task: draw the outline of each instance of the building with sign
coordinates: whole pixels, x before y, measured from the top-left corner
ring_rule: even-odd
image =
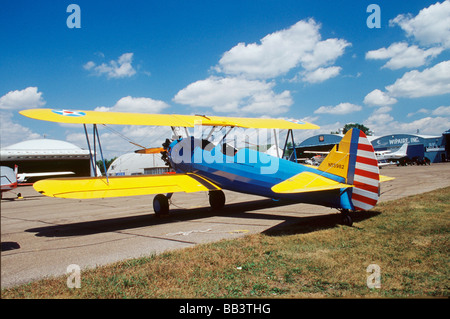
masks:
[[[379,151],[386,150],[393,151],[399,149],[402,145],[406,143],[408,144],[407,157],[411,159],[416,158],[428,158],[432,163],[445,162],[448,157],[446,152],[445,143],[446,141],[444,135],[438,136],[423,135],[403,134],[394,134],[380,137],[371,137],[370,140],[375,150]]]
[[[450,160],[450,129],[439,136],[412,134],[392,134],[381,136],[368,136],[369,142],[370,140],[376,152],[385,150],[392,151],[398,150],[403,144],[408,143],[408,148],[407,155],[409,159],[426,157],[433,163],[444,162]],[[314,156],[310,152],[318,151],[316,152],[330,151],[334,145],[339,143],[343,136],[339,134],[319,134],[311,137],[296,145],[297,158],[304,158]]]

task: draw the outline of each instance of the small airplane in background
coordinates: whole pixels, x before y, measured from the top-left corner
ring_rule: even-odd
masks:
[[[409,143],[405,143],[396,151],[375,151],[378,160],[397,160],[407,156],[408,144]]]
[[[380,168],[385,166],[398,164],[396,162],[392,162],[403,158],[407,156],[408,143],[404,143],[397,151],[374,151],[377,158],[378,164]],[[304,151],[304,153],[317,154],[309,159],[305,159],[305,164],[307,164],[315,166],[319,166],[323,159],[331,152],[323,151]]]
[[[18,166],[16,165],[14,171],[12,168],[5,166],[0,166],[0,186],[1,196],[3,196],[3,193],[14,189],[17,188],[18,184],[17,178]],[[21,196],[19,192],[18,197]]]
[[[375,154],[377,158],[378,162],[378,166],[381,167],[398,164],[397,163],[397,161],[403,158],[407,157],[408,143],[404,143],[397,151],[375,151]]]
[[[59,172],[51,172],[31,173],[18,173],[17,176],[17,181],[20,187],[20,184],[26,183],[29,178],[38,177],[45,177],[63,175],[70,175],[75,174],[74,172],[70,171],[63,171]]]
[[[132,113],[54,110],[50,109],[21,110],[20,114],[35,119],[54,122],[83,124],[89,149],[91,144],[86,125],[93,124],[93,146],[97,144],[104,162],[97,125],[133,125],[172,126],[173,135],[171,139],[167,138],[163,144],[162,159],[176,172],[172,174],[110,177],[106,176],[85,178],[55,178],[38,181],[34,185],[35,190],[47,196],[80,199],[156,194],[153,200],[153,208],[157,216],[168,214],[171,196],[177,192],[193,192],[208,191],[211,209],[221,209],[225,203],[225,194],[221,189],[299,203],[309,203],[338,209],[342,213],[344,225],[353,225],[348,211],[364,211],[376,206],[380,192],[380,182],[392,179],[379,175],[378,164],[373,147],[363,132],[355,128],[348,131],[339,144],[335,146],[317,168],[284,159],[289,136],[294,139],[293,129],[318,129],[316,125],[301,121],[276,119],[224,117],[199,115],[145,114]],[[245,129],[266,129],[270,132],[280,129],[288,130],[282,156],[274,156],[248,148],[237,149],[225,140],[233,129],[237,137],[245,134]],[[212,141],[211,135],[219,127],[224,133],[221,139]],[[180,127],[185,129],[186,134],[176,134]],[[274,145],[278,148],[278,139],[274,133]],[[188,134],[189,127],[194,129],[194,135]],[[95,166],[95,160],[91,160],[91,164]]]
[[[18,167],[16,164],[14,170],[7,166],[0,166],[0,174],[1,178],[0,185],[1,195],[4,192],[13,190],[19,186],[24,185],[28,178],[37,177],[42,177],[64,175],[69,175],[75,173],[70,171],[54,172],[30,173],[18,173]],[[21,193],[17,193],[17,199],[22,197]]]

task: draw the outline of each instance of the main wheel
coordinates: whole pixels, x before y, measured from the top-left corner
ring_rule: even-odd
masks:
[[[217,190],[215,191],[210,191],[209,194],[209,202],[212,209],[215,210],[221,209],[224,206],[225,202],[225,195],[222,190]]]
[[[157,216],[167,215],[169,212],[169,204],[168,199],[165,195],[161,194],[159,194],[155,196],[153,202],[153,207],[154,211]]]

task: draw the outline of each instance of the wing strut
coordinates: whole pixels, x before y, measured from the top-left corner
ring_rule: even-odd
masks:
[[[96,141],[98,141],[98,145],[101,157],[105,171],[105,173],[107,184],[109,184],[109,179],[107,173],[106,165],[102,150],[101,144],[98,131],[97,124],[93,124],[93,145],[94,149],[92,153],[91,149],[90,140],[88,135],[87,130],[86,124],[83,124],[87,142],[89,150],[90,160],[91,163],[94,176],[97,176],[96,163]]]
[[[105,161],[103,154],[100,140],[98,131],[97,124],[95,124],[93,125],[94,135],[94,147],[95,145],[95,136],[97,136],[97,139],[99,147],[101,158],[103,163],[104,171],[105,169],[105,174],[107,182],[108,185],[109,183],[108,175],[107,173],[107,169]],[[96,157],[96,154],[95,155]]]
[[[278,158],[280,158],[278,143],[276,132],[276,130],[274,127],[273,132],[275,141],[276,153]]]
[[[90,143],[89,136],[88,136],[86,124],[83,124],[84,129],[87,143],[88,144],[89,154],[91,164],[92,168],[92,174],[90,175],[95,174],[96,177],[96,169],[95,165],[93,161],[92,153]]]
[[[297,156],[296,151],[294,138],[293,131],[292,129],[289,129],[287,134],[286,137],[285,144],[284,146],[282,158],[284,158],[286,149],[287,148],[288,138],[289,140],[289,135],[291,135],[292,144],[293,150],[293,152],[295,163],[297,163]],[[291,155],[292,157],[292,154]]]

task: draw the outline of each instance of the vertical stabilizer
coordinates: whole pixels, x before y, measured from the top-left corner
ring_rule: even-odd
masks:
[[[354,128],[348,131],[344,136],[339,144],[334,147],[330,153],[319,166],[319,170],[345,178],[347,184],[354,185],[351,189],[351,200],[354,210],[367,210],[376,205],[379,195],[379,173],[378,164],[373,147],[367,138],[363,131]]]

